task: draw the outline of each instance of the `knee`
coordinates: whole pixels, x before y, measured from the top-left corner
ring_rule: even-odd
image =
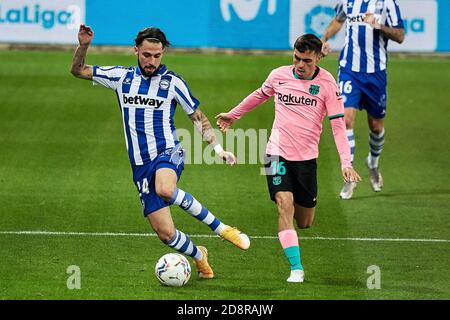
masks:
[[[297,225],[299,229],[307,229],[311,227],[312,225],[312,221],[298,221],[297,219]]]
[[[310,228],[313,224],[315,213],[315,209],[313,208],[306,208],[302,207],[298,206],[300,207],[296,207],[295,219],[298,227],[300,229],[306,229]]]
[[[346,128],[347,129],[353,129],[355,121],[355,112],[353,108],[351,108],[345,110],[344,120]]]
[[[369,127],[371,132],[377,135],[383,133],[384,129],[384,120],[382,119],[375,119],[371,118],[370,120],[369,118]]]
[[[167,243],[172,239],[175,234],[175,230],[171,228],[163,226],[164,227],[160,227],[154,228],[154,230],[156,233],[158,237],[163,243]]]
[[[345,117],[345,123],[346,129],[353,129],[354,123],[354,118],[350,116],[349,117]]]
[[[286,215],[294,211],[293,199],[292,196],[287,195],[285,194],[281,194],[277,193],[275,197],[276,202],[279,210],[280,215]]]
[[[175,190],[175,186],[165,184],[161,184],[156,186],[156,191],[157,195],[166,201],[170,201]]]
[[[379,135],[384,132],[384,127],[382,126],[374,126],[371,128],[371,132],[377,135]]]

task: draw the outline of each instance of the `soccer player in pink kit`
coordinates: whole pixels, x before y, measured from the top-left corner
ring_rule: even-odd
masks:
[[[312,34],[305,34],[297,39],[294,46],[293,65],[283,66],[272,71],[262,86],[247,97],[237,106],[228,113],[221,113],[216,116],[218,127],[224,131],[244,115],[273,96],[275,103],[275,119],[266,150],[266,175],[271,199],[276,202],[279,216],[278,221],[278,238],[291,267],[291,272],[287,282],[304,282],[304,271],[302,266],[298,236],[293,223],[295,218],[298,228],[310,228],[314,219],[317,194],[316,162],[323,119],[327,115],[330,120],[334,138],[341,162],[342,176],[346,182],[362,180],[352,167],[350,156],[350,147],[346,135],[344,119],[344,106],[335,80],[329,72],[317,66],[321,56],[322,41]]]

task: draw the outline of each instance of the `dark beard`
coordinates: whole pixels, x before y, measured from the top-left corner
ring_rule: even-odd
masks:
[[[155,74],[158,70],[160,68],[157,68],[154,72],[149,74],[150,73],[147,73],[143,67],[141,65],[139,61],[139,58],[138,61],[138,65],[140,69],[142,75],[144,75],[146,77],[150,77]]]

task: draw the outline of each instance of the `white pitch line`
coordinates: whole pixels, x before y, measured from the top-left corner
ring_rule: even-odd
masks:
[[[88,236],[125,237],[156,237],[156,233],[124,233],[102,232],[70,232],[48,231],[37,230],[31,231],[0,231],[0,235],[37,235],[50,236],[54,235],[59,236]],[[317,240],[340,241],[352,241],[393,242],[434,242],[449,243],[450,239],[431,239],[397,238],[363,238],[341,237],[325,237],[317,236],[315,237],[301,237],[302,240]],[[251,239],[279,239],[275,236],[250,236]],[[219,237],[216,235],[195,235],[188,235],[193,238],[210,238]]]

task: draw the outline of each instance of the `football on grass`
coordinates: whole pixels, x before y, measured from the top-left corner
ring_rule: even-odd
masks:
[[[176,253],[169,253],[164,255],[160,258],[156,264],[155,269],[155,274],[158,279],[163,285],[180,287],[185,285],[188,281],[191,275],[191,268],[189,262],[183,255]]]

